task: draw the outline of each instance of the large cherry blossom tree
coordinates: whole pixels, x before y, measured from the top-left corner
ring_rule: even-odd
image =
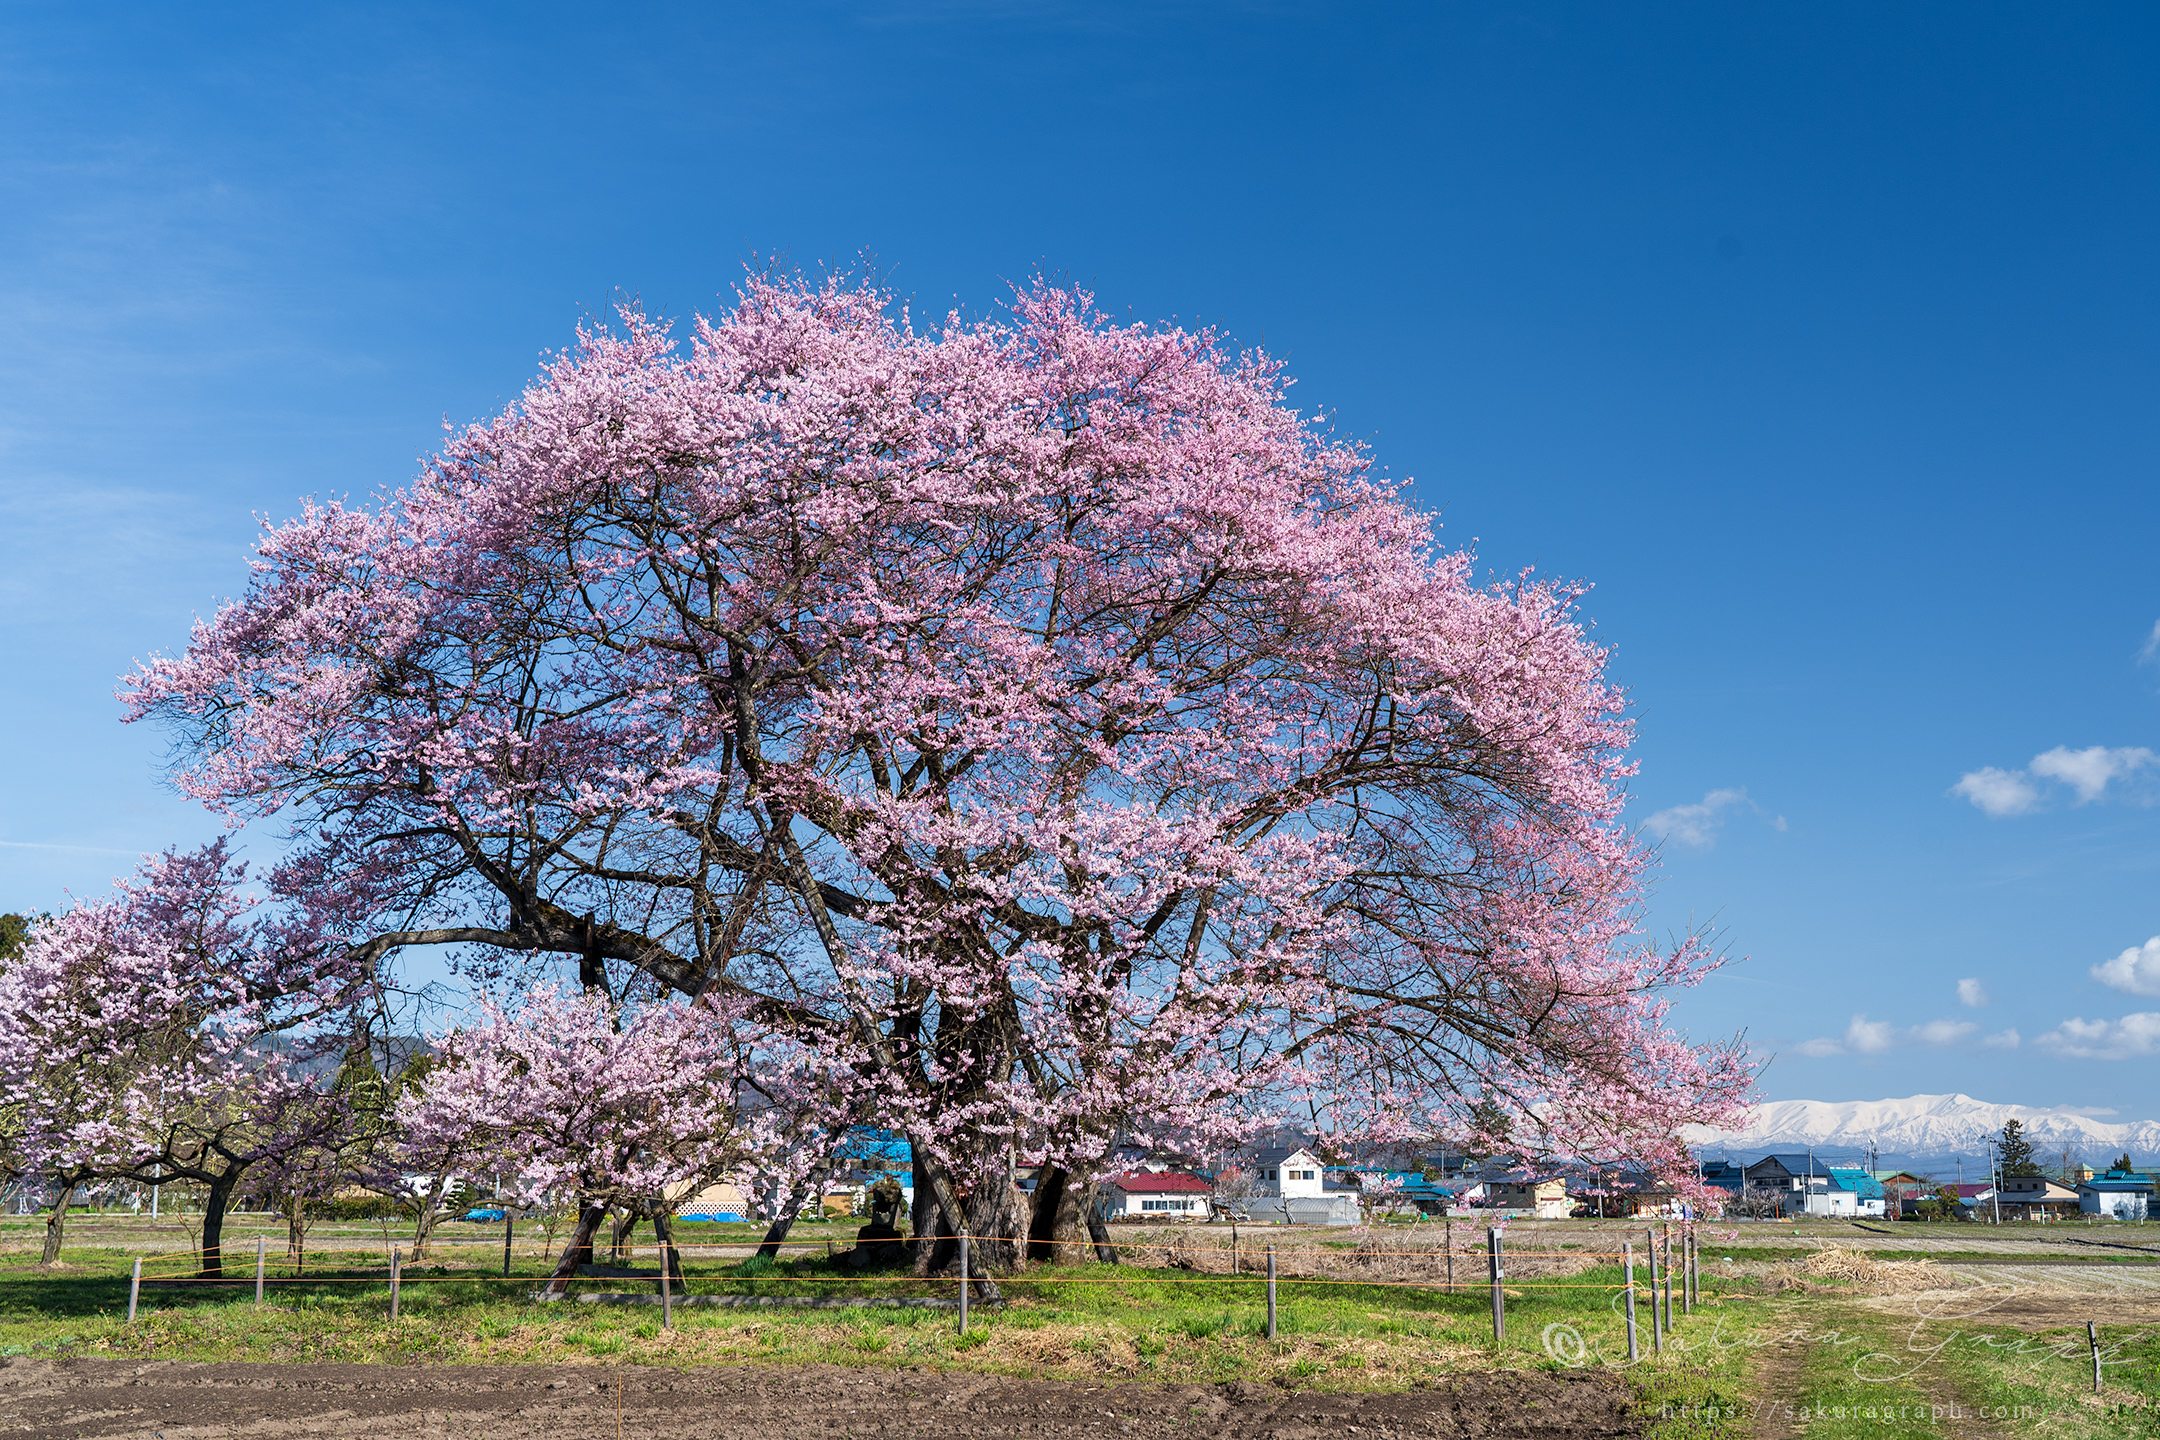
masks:
[[[367,505],[319,504],[264,536],[249,592],[129,681],[131,711],[178,727],[186,790],[235,817],[292,817],[319,875],[368,888],[378,922],[355,955],[448,944],[499,968],[559,962],[615,1001],[704,996],[846,1071],[855,1112],[910,1136],[938,1233],[964,1225],[1007,1261],[1029,1223],[1007,1178],[1014,1153],[1048,1162],[1036,1223],[1122,1143],[1218,1149],[1287,1116],[1347,1152],[1434,1139],[1679,1164],[1678,1124],[1731,1116],[1749,1086],[1737,1047],[1694,1045],[1669,1024],[1665,997],[1714,963],[1697,943],[1653,948],[1635,936],[1648,858],[1621,823],[1630,722],[1565,588],[1527,579],[1486,586],[1356,448],[1288,405],[1281,368],[1205,333],[1110,323],[1084,294],[1037,285],[997,319],[921,326],[872,287],[753,276],[730,313],[675,331],[634,311],[584,332],[503,415],[455,434],[412,486]]]

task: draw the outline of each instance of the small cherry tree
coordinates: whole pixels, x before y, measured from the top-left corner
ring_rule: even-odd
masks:
[[[426,1078],[398,1099],[395,1116],[406,1153],[432,1161],[463,1155],[501,1173],[511,1198],[535,1205],[566,1194],[576,1196],[578,1220],[548,1285],[561,1294],[581,1264],[591,1263],[593,1238],[611,1206],[652,1217],[669,1269],[679,1275],[668,1217],[668,1203],[693,1187],[735,1172],[744,1159],[736,1103],[742,1057],[727,1012],[691,1002],[661,1003],[628,1012],[594,992],[571,994],[546,986],[512,1009],[484,1002],[477,1023],[443,1037]]]
[[[373,969],[325,927],[328,910],[302,900],[266,908],[249,894],[246,873],[222,840],[199,850],[151,857],[110,899],[82,905],[37,930],[22,957],[0,974],[0,1083],[23,1117],[23,1153],[33,1168],[66,1177],[114,1176],[148,1184],[181,1178],[206,1186],[201,1260],[205,1275],[221,1274],[221,1231],[226,1210],[249,1171],[337,1141],[350,1114],[334,1083],[336,1057],[350,1047],[372,996]],[[269,888],[280,892],[291,877],[277,875]]]

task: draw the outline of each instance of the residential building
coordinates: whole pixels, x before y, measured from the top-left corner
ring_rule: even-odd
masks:
[[[1111,1176],[1102,1182],[1101,1201],[1106,1219],[1208,1219],[1212,1186],[1199,1176],[1169,1171],[1157,1172],[1127,1172]]]
[[[1574,1205],[1567,1195],[1565,1180],[1557,1178],[1539,1179],[1526,1177],[1521,1179],[1490,1182],[1488,1186],[1488,1209],[1530,1212],[1538,1218],[1568,1218]]]
[[[1261,1194],[1278,1197],[1319,1198],[1325,1194],[1324,1166],[1313,1152],[1302,1146],[1270,1146],[1255,1152],[1250,1163],[1255,1185]]]
[[[1856,1200],[1855,1214],[1878,1217],[1885,1215],[1886,1197],[1882,1183],[1866,1170],[1857,1168],[1831,1167],[1830,1174],[1837,1183],[1854,1193]]]
[[[2079,1207],[2082,1213],[2127,1221],[2143,1221],[2151,1217],[2155,1188],[2152,1180],[2139,1173],[2111,1170],[2077,1185]]]
[[[2080,1196],[2076,1189],[2040,1176],[2010,1176],[2004,1178],[1999,1188],[2003,1216],[2006,1220],[2039,1221],[2063,1218],[2080,1210]]]

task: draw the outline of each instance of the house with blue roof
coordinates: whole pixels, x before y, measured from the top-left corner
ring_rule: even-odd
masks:
[[[2142,1221],[2151,1218],[2155,1189],[2153,1180],[2142,1173],[2120,1170],[2111,1170],[2077,1185],[2079,1208],[2082,1213],[2127,1221]]]
[[[1886,1195],[1881,1181],[1865,1169],[1854,1167],[1834,1167],[1829,1172],[1835,1181],[1855,1194],[1857,1202],[1857,1213],[1872,1216],[1883,1216],[1886,1209]]]

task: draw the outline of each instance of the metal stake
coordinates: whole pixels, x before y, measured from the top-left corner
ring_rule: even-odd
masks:
[[[1683,1226],[1681,1235],[1682,1253],[1681,1295],[1683,1316],[1692,1313],[1694,1289],[1693,1236],[1691,1229]]]
[[[1696,1226],[1687,1226],[1687,1296],[1690,1310],[1702,1303],[1702,1235],[1696,1234]]]
[[[264,1303],[265,1237],[258,1236],[255,1278],[255,1304],[259,1307]]]
[[[1505,1321],[1501,1230],[1497,1227],[1489,1227],[1488,1238],[1492,1317],[1496,1348],[1505,1344]]]
[[[1664,1227],[1662,1238],[1664,1249],[1662,1257],[1662,1270],[1663,1282],[1662,1297],[1664,1326],[1668,1334],[1672,1328],[1672,1297],[1673,1275],[1671,1236],[1671,1227],[1669,1221]]]
[[[142,1264],[141,1258],[137,1257],[134,1261],[130,1284],[127,1319],[130,1324],[136,1320]]]
[[[958,1333],[964,1336],[967,1330],[969,1301],[968,1288],[968,1236],[963,1232],[959,1237],[959,1294]]]
[[[1631,1244],[1623,1244],[1624,1266],[1625,1310],[1629,1360],[1631,1364],[1639,1362],[1639,1351],[1637,1331],[1634,1262]]]
[[[2088,1337],[2091,1356],[2093,1378],[2092,1383],[2093,1393],[2100,1394],[2102,1389],[2101,1371],[2102,1363],[2095,1322],[2088,1321]]]
[[[1266,1250],[1267,1266],[1266,1299],[1267,1337],[1271,1341],[1276,1340],[1278,1331],[1277,1322],[1276,1250],[1271,1244]]]
[[[503,1277],[509,1278],[511,1267],[514,1218],[507,1206],[505,1211],[505,1231],[503,1253]]]
[[[389,1314],[391,1319],[396,1320],[399,1314],[399,1287],[402,1255],[400,1247],[393,1247],[391,1259],[390,1272]]]
[[[672,1330],[672,1297],[670,1255],[672,1247],[663,1236],[660,1248],[661,1256],[660,1290],[663,1313],[663,1329]]]
[[[1663,1343],[1663,1331],[1658,1304],[1658,1260],[1654,1227],[1646,1231],[1647,1242],[1646,1247],[1649,1277],[1653,1349],[1654,1353],[1662,1353]]]

